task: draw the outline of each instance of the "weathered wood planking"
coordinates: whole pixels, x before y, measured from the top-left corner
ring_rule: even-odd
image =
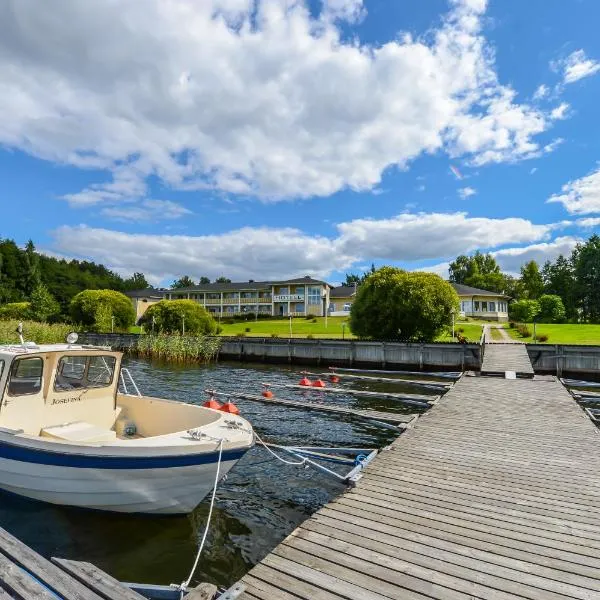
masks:
[[[533,377],[534,373],[525,344],[486,344],[484,356],[481,371],[482,374],[501,375],[508,371],[514,371],[518,376],[527,377]]]
[[[500,600],[523,598],[534,600],[600,600],[600,434],[563,386],[556,380],[463,377],[443,398],[369,465],[357,486],[324,507],[293,532],[244,578],[251,599],[349,600],[362,598],[465,600],[473,598]],[[494,356],[493,373],[514,370],[527,374],[516,355],[509,355],[506,363]]]
[[[55,600],[59,597],[68,600],[144,600],[143,596],[139,595],[91,564],[57,559],[52,559],[56,564],[45,559],[12,535],[0,528],[0,599],[9,598],[20,600]]]

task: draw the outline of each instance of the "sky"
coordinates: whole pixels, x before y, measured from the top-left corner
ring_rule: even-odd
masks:
[[[312,275],[336,284],[348,273],[386,264],[447,274],[448,263],[459,253],[491,252],[505,271],[515,273],[526,260],[550,261],[600,229],[600,39],[597,34],[600,6],[596,0],[393,0],[112,0],[104,3],[85,0],[3,0],[0,11],[0,236],[24,244],[31,238],[40,251],[54,256],[99,261],[125,276],[141,270],[154,285],[164,285],[180,276],[266,280]]]

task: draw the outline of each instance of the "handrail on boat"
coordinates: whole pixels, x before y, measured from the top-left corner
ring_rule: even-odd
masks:
[[[141,397],[142,395],[134,379],[129,370],[129,369],[122,367],[120,371],[120,379],[124,394],[129,395],[129,394],[125,380],[125,376],[126,374],[138,397]]]

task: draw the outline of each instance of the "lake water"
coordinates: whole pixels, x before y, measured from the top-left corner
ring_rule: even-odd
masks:
[[[208,501],[203,502],[190,516],[172,517],[133,516],[93,512],[53,506],[0,494],[0,525],[45,556],[56,556],[92,562],[120,580],[162,584],[179,583],[186,578],[191,567],[208,512]],[[195,579],[228,587],[236,581],[309,515],[345,489],[343,485],[312,469],[284,465],[274,459],[261,447],[254,447],[236,466],[219,486],[211,528]],[[262,382],[298,383],[300,369],[232,364],[180,366],[152,364],[141,360],[128,360],[127,364],[143,394],[202,404],[207,399],[204,389],[212,388],[225,392],[234,390],[259,395]],[[397,434],[366,421],[248,401],[240,400],[235,402],[263,439],[279,444],[367,447],[381,447],[390,443]],[[412,412],[393,400],[359,399],[350,395],[275,389],[280,398],[317,400],[334,404],[399,412]],[[402,386],[352,382],[352,388],[402,392]],[[342,465],[342,473],[350,468]]]

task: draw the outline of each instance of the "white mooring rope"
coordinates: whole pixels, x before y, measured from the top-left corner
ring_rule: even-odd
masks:
[[[285,464],[298,466],[303,465],[307,463],[308,459],[304,459],[300,461],[289,461],[283,458],[273,451],[269,447],[260,437],[256,431],[253,432],[256,438],[265,449],[269,452],[276,458]]]
[[[199,561],[208,533],[214,507],[217,487],[219,480],[221,462],[223,447],[223,439],[220,439],[219,444],[219,452],[217,466],[209,511],[203,535],[199,547],[194,564],[186,581],[185,581],[179,586],[181,593],[181,598],[183,598],[183,593],[187,590],[193,576],[197,568]]]

